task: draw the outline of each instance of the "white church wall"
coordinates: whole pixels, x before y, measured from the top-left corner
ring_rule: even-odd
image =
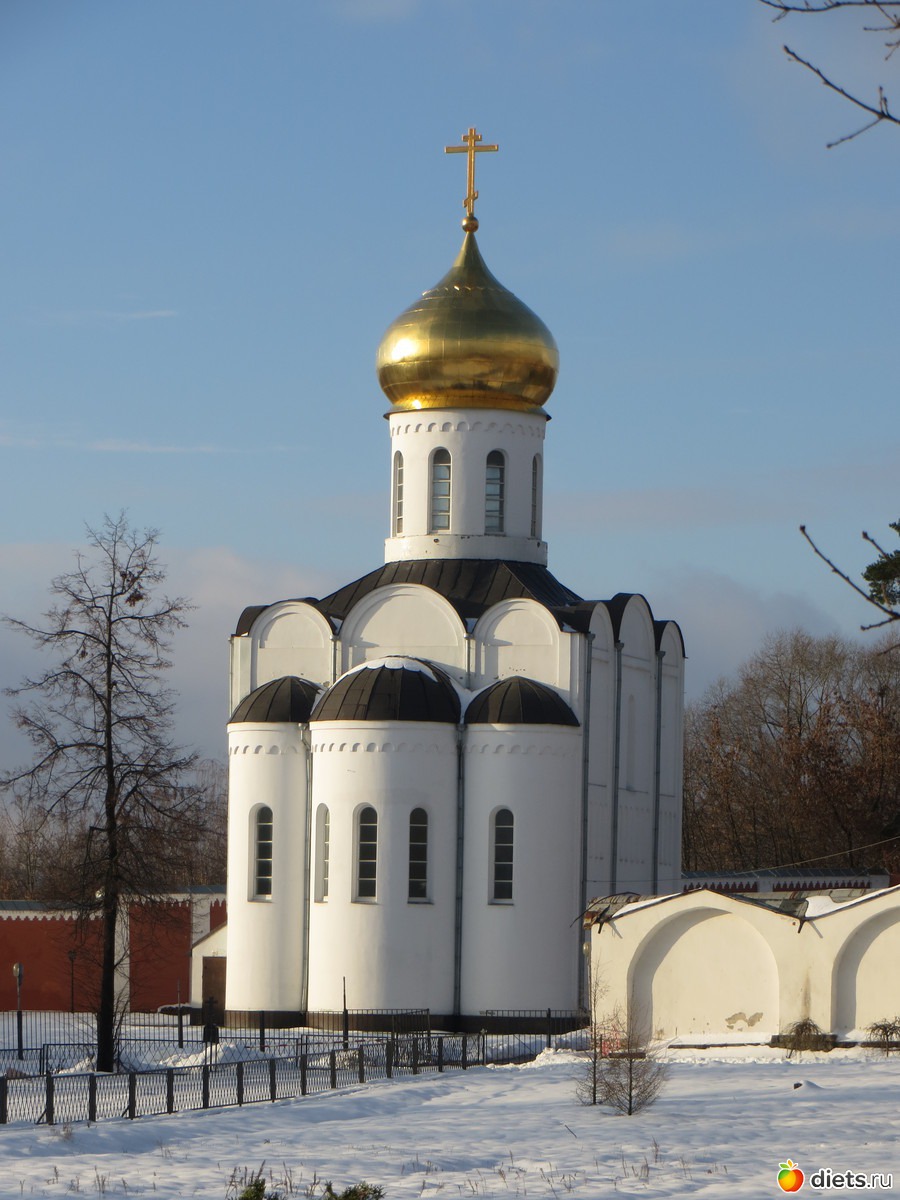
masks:
[[[577,835],[580,810],[580,730],[555,726],[470,726],[466,733],[463,931],[461,990],[463,1012],[476,1013],[489,1009],[576,1008],[578,948],[581,939],[579,891],[580,866]],[[513,813],[513,874],[512,901],[494,901],[492,886],[492,821],[498,810],[506,808]]]
[[[467,681],[467,652],[465,628],[452,605],[431,589],[419,584],[394,584],[374,590],[356,604],[343,623],[340,636],[341,673],[386,654],[401,654],[424,659],[443,668],[464,687]]]
[[[615,711],[615,638],[609,613],[605,605],[597,604],[591,616],[591,661],[588,774],[589,782],[588,798],[587,897],[606,894],[611,890],[611,849]]]
[[[547,547],[540,537],[540,493],[537,498],[537,536],[532,536],[532,465],[535,455],[542,456],[546,416],[502,411],[449,409],[428,413],[390,413],[391,455],[403,454],[403,533],[396,532],[395,513],[392,513],[392,535],[385,543],[385,561],[431,558],[489,558],[546,563]],[[430,463],[435,450],[448,450],[451,460],[450,529],[437,532],[430,529]],[[504,533],[488,535],[485,530],[486,458],[493,450],[503,453],[505,461],[505,494]]]
[[[541,605],[530,599],[513,599],[496,604],[479,619],[474,630],[475,655],[473,689],[478,690],[500,679],[513,675],[522,675],[547,684],[563,692],[568,701],[571,682],[569,643],[573,635],[561,633],[555,618]]]
[[[240,724],[229,725],[228,908],[227,940],[230,969],[227,974],[226,1004],[230,1010],[296,1011],[302,1007],[303,943],[305,905],[307,753],[298,727],[292,724]],[[263,804],[272,810],[271,896],[254,895],[256,814]]]
[[[453,1011],[453,943],[457,785],[456,727],[430,723],[322,722],[311,725],[313,756],[313,810],[317,817],[320,803],[328,805],[330,818],[329,895],[310,906],[309,1001],[310,1009],[340,1009],[343,1001],[343,982],[346,978],[348,1005],[352,1008],[428,1007],[437,1014]],[[363,806],[373,806],[378,816],[376,893],[374,899],[357,900],[355,866],[356,815]],[[409,900],[409,861],[410,813],[419,806],[428,813],[428,896],[425,902]]]
[[[251,648],[251,691],[271,680],[293,675],[321,685],[332,683],[332,631],[324,617],[312,606],[300,601],[286,601],[269,606],[255,621],[250,632]]]
[[[683,740],[684,655],[680,634],[674,623],[668,622],[659,643],[664,656],[662,661],[659,822],[658,891],[663,894],[680,888],[681,874]]]
[[[229,715],[233,712],[242,699],[252,691],[251,680],[251,638],[247,635],[235,635],[230,638],[229,702]]]

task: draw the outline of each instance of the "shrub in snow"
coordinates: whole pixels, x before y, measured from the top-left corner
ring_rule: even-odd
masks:
[[[322,1200],[381,1200],[385,1195],[384,1188],[362,1181],[347,1188],[340,1193],[334,1193],[331,1182],[326,1182],[325,1189],[322,1194]]]
[[[900,1016],[892,1019],[885,1018],[872,1024],[868,1027],[867,1032],[871,1044],[885,1054],[900,1050]]]
[[[830,1051],[834,1046],[836,1040],[834,1036],[823,1031],[814,1020],[806,1018],[793,1023],[786,1031],[773,1040],[779,1045],[787,1049],[788,1058],[805,1051]]]
[[[593,1017],[591,1028],[591,1044],[584,1074],[576,1086],[576,1094],[581,1102],[588,1105],[608,1105],[625,1115],[632,1115],[651,1105],[658,1097],[666,1081],[668,1070],[667,1064],[659,1059],[658,1053],[641,1034],[639,1014],[632,1003],[625,1019],[618,1008],[606,1018]]]

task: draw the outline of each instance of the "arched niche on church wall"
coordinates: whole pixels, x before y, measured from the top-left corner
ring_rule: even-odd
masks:
[[[684,650],[679,628],[672,622],[667,622],[659,642],[659,648],[663,653],[662,664],[660,752],[660,846],[662,863],[680,871],[681,857],[681,789],[683,753],[684,687]]]
[[[628,973],[627,1003],[635,1006],[632,1014],[642,1034],[656,1038],[739,1032],[770,1035],[779,1031],[779,979],[776,958],[764,936],[739,913],[711,906],[676,914],[658,923],[634,953]]]
[[[259,615],[251,628],[251,681],[248,692],[272,680],[288,675],[293,675],[325,685],[331,681],[332,659],[332,633],[328,622],[316,608],[302,601],[284,601],[272,605]]]
[[[350,612],[342,625],[340,637],[343,673],[372,659],[394,654],[401,654],[424,659],[442,667],[460,682],[465,682],[466,664],[465,629],[455,609],[435,591],[420,584],[396,584],[376,589],[361,600]]]
[[[858,911],[861,923],[852,930],[835,956],[832,979],[833,1013],[833,1031],[844,1035],[856,1030],[863,1034],[869,1025],[877,1021],[896,1017],[900,1003],[900,892],[894,894],[889,909],[864,919],[862,905]],[[835,915],[821,923],[823,929],[840,917],[850,917],[850,912]]]
[[[564,638],[554,617],[541,604],[529,599],[514,599],[496,604],[481,617],[475,627],[474,689],[478,689],[506,676],[520,674],[568,692],[571,683],[569,665],[561,642],[570,640],[568,635]]]
[[[622,721],[620,755],[620,786],[629,792],[649,793],[651,787],[655,755],[656,715],[656,651],[652,614],[643,596],[635,595],[630,598],[622,615],[618,637],[622,645],[622,685],[621,708]]]

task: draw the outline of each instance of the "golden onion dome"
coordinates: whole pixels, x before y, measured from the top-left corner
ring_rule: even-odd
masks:
[[[462,223],[466,233],[460,252],[449,272],[393,321],[381,341],[377,356],[377,376],[395,411],[443,408],[499,408],[538,413],[554,389],[560,361],[555,340],[543,321],[491,275],[480,253],[474,234],[478,220],[470,216]]]

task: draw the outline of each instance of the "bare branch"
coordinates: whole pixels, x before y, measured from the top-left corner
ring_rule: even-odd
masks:
[[[900,615],[892,608],[882,603],[865,590],[845,572],[838,567],[817,545],[809,534],[805,525],[800,525],[800,531],[818,557],[829,566],[831,570],[868,603],[886,615],[886,619],[873,625],[861,626],[863,630],[878,628],[893,621],[900,619]],[[868,535],[863,534],[864,539],[869,540]]]

